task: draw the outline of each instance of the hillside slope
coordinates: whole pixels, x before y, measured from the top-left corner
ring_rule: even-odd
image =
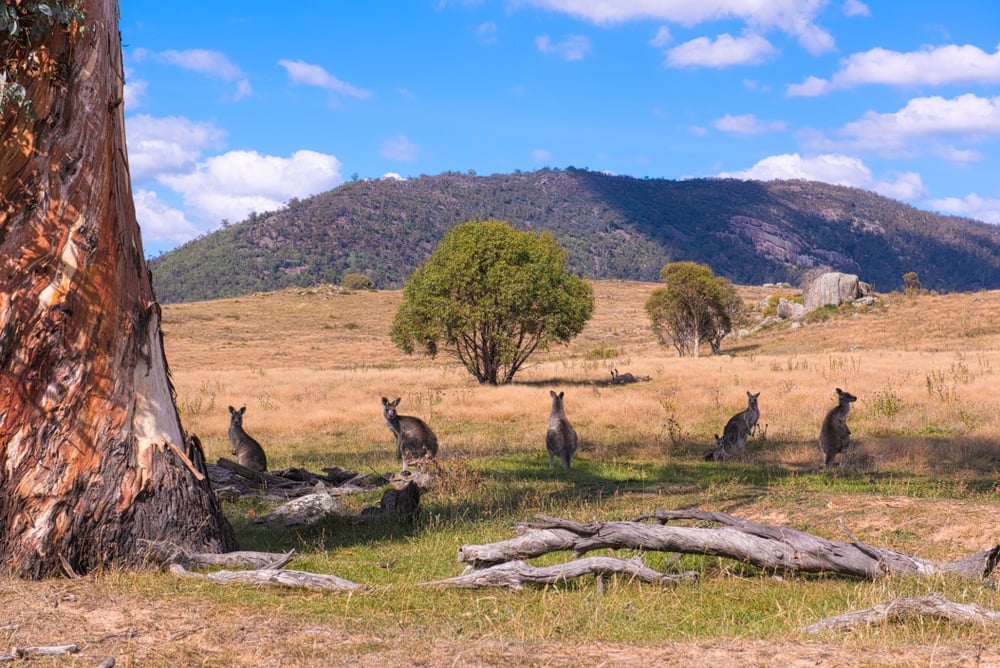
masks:
[[[403,180],[356,181],[303,200],[292,200],[283,210],[257,215],[191,242],[150,261],[158,298],[165,303],[216,298],[322,283],[337,283],[345,272],[364,272],[381,288],[399,288],[411,271],[426,259],[446,231],[461,221],[491,218],[505,220],[520,228],[551,231],[567,252],[571,270],[587,278],[656,281],[663,263],[687,259],[710,265],[716,273],[743,285],[795,280],[818,265],[857,274],[883,291],[898,288],[904,273],[916,271],[924,287],[944,291],[1000,288],[1000,227],[926,212],[863,190],[805,181],[752,181],[701,179],[680,181],[613,176],[570,168],[483,177],[454,173]]]

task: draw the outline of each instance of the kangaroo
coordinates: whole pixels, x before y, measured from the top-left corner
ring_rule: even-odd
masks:
[[[714,435],[715,442],[715,446],[711,449],[707,451],[703,457],[704,461],[724,461],[730,456],[725,447],[723,438],[717,434]]]
[[[844,453],[850,445],[850,430],[845,421],[851,410],[851,404],[857,400],[855,396],[836,387],[838,399],[838,405],[828,411],[822,423],[818,439],[820,449],[824,455],[824,467],[831,467],[838,453]],[[843,456],[841,456],[840,465],[843,466]]]
[[[621,384],[625,384],[636,383],[642,381],[649,381],[651,377],[647,376],[639,377],[627,372],[620,375],[616,367],[611,372],[612,379],[610,383],[614,385]]]
[[[237,460],[240,465],[257,472],[267,472],[266,456],[261,444],[245,432],[242,425],[246,407],[244,406],[237,410],[230,406],[228,408],[231,416],[228,434],[232,454],[236,456]]]
[[[438,451],[438,444],[437,437],[424,421],[414,416],[399,415],[397,411],[401,398],[397,397],[394,401],[390,402],[386,397],[382,397],[383,413],[387,425],[396,438],[396,454],[403,462],[404,468],[411,462],[426,458],[430,459],[435,457]]]
[[[555,457],[559,458],[564,469],[569,470],[571,459],[578,449],[578,436],[566,416],[563,403],[564,392],[549,391],[552,398],[552,408],[549,419],[546,437],[546,447],[549,457],[549,467],[554,468]]]
[[[612,380],[612,384],[626,384],[638,382],[638,379],[632,374],[627,372],[624,374],[619,374],[617,368],[611,369]]]
[[[755,429],[760,416],[758,401],[760,393],[752,394],[747,390],[748,408],[732,416],[725,426],[722,437],[718,440],[718,444],[728,456],[745,449],[747,439]]]

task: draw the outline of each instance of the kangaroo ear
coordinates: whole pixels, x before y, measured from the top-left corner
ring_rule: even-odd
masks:
[[[398,406],[401,400],[401,397],[398,397],[390,404],[394,407]]]
[[[389,403],[388,399],[387,398],[383,396],[381,399],[383,405],[388,405]]]
[[[564,392],[562,390],[558,395],[561,400],[564,396]]]
[[[246,410],[246,406],[244,406],[240,408],[238,412],[242,415],[244,414]]]
[[[550,390],[550,395],[552,398],[556,398],[557,394],[554,391]]]

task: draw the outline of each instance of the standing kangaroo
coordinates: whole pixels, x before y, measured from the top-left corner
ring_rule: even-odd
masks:
[[[818,439],[820,449],[824,455],[824,467],[831,467],[838,453],[844,453],[850,445],[850,430],[845,421],[851,410],[851,404],[857,400],[855,396],[836,387],[839,403],[834,408],[830,409],[823,420]],[[839,463],[843,466],[843,455]]]
[[[261,445],[253,438],[244,431],[242,424],[246,407],[244,406],[237,410],[230,406],[228,408],[231,416],[228,434],[231,447],[231,453],[236,456],[237,460],[240,465],[257,472],[267,472],[266,455]]]
[[[436,456],[438,449],[437,437],[424,421],[416,417],[397,414],[397,408],[401,398],[397,397],[394,401],[390,402],[386,397],[382,397],[383,413],[387,425],[396,438],[396,447],[397,455],[402,461],[405,469],[409,462],[425,458],[430,459]]]
[[[721,440],[722,447],[730,454],[743,451],[745,448],[747,439],[756,427],[760,416],[758,401],[760,393],[752,394],[747,390],[748,404],[746,409],[732,416],[725,426]]]
[[[557,456],[560,460],[564,469],[569,470],[571,459],[578,449],[578,436],[566,416],[563,403],[564,392],[549,391],[552,398],[552,408],[549,419],[546,437],[546,447],[549,457],[549,465],[552,469]]]

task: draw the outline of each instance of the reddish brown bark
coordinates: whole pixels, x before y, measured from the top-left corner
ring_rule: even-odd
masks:
[[[41,47],[41,67],[24,84],[34,115],[5,116],[0,127],[0,565],[17,575],[36,578],[59,574],[67,566],[80,573],[114,563],[133,563],[142,539],[170,540],[196,551],[219,552],[236,548],[235,537],[204,477],[196,476],[201,457],[184,457],[185,442],[162,347],[160,315],[145,264],[130,186],[123,113],[123,75],[116,0],[83,0],[84,20],[79,30],[56,29]]]

